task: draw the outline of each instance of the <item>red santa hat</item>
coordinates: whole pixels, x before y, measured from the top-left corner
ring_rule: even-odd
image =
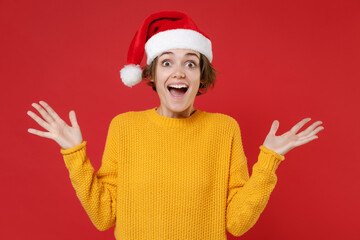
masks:
[[[165,51],[172,49],[189,49],[197,51],[207,57],[210,62],[212,61],[212,47],[210,39],[202,32],[197,27],[190,17],[185,13],[174,11],[164,11],[155,13],[146,18],[136,33],[132,41],[128,52],[127,63],[120,71],[120,76],[123,82],[126,86],[131,87],[142,81],[142,71],[140,65],[145,50],[148,65],[160,54]]]

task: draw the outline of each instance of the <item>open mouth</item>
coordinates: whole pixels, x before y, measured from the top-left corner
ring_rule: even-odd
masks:
[[[187,91],[188,90],[188,86],[184,84],[180,84],[182,85],[169,85],[168,88],[169,91],[172,96],[176,97],[180,97],[184,95]]]

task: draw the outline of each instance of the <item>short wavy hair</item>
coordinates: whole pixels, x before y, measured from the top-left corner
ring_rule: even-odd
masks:
[[[213,88],[216,80],[216,71],[213,67],[209,61],[206,56],[200,53],[200,83],[199,90],[196,96],[206,93],[209,87]],[[146,82],[147,85],[151,86],[154,91],[156,91],[155,83],[152,81],[150,81],[155,79],[156,65],[157,65],[158,57],[156,57],[152,62],[150,65],[147,65],[142,68],[142,80]]]

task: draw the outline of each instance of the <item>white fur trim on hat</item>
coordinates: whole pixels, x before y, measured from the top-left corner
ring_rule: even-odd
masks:
[[[145,50],[147,57],[147,63],[148,65],[160,54],[165,51],[172,49],[189,49],[197,51],[205,55],[211,63],[213,57],[212,54],[212,50],[211,41],[199,32],[193,30],[187,29],[174,29],[161,32],[154,35],[146,42],[145,46]]]
[[[140,65],[128,64],[130,65],[125,65],[120,71],[120,76],[123,82],[126,86],[131,87],[141,82],[142,78],[142,71],[140,67]]]

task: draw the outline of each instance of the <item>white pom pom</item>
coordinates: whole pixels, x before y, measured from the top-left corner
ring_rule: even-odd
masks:
[[[126,86],[131,87],[141,82],[142,78],[142,71],[140,67],[140,65],[128,64],[130,65],[125,65],[120,71],[120,76],[122,80],[122,81]]]

